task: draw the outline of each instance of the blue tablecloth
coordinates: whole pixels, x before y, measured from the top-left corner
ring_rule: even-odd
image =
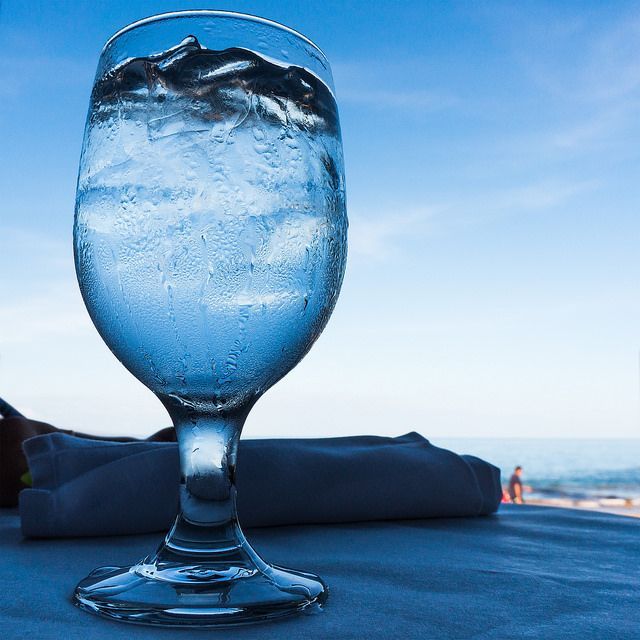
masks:
[[[77,581],[99,564],[127,564],[149,553],[159,540],[159,535],[63,540],[23,541],[16,512],[0,512],[0,627],[3,640],[70,640],[194,638],[283,639],[460,639],[622,639],[640,639],[640,520],[597,513],[524,506],[506,506],[494,517],[377,522],[354,524],[262,528],[247,532],[250,539],[268,561],[319,573],[332,589],[325,613],[261,625],[221,630],[177,630],[132,626],[100,619],[72,607],[69,597]]]

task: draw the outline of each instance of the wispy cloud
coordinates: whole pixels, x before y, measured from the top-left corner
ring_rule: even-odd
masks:
[[[0,255],[0,348],[55,337],[76,335],[80,331],[91,330],[91,323],[82,303],[75,279],[71,246],[71,239],[67,242],[53,238],[42,232],[14,227],[2,228],[3,251]]]
[[[445,109],[455,106],[458,102],[452,95],[431,92],[424,90],[408,90],[374,89],[363,87],[359,88],[355,86],[341,86],[338,95],[340,102],[367,106],[372,109],[385,109],[394,108],[430,111]]]
[[[569,123],[564,127],[545,135],[546,142],[559,150],[570,151],[582,150],[605,140],[610,140],[612,134],[616,133],[625,126],[628,116],[628,110],[624,108],[617,108],[601,111],[592,116],[588,116],[576,123]]]
[[[591,180],[577,181],[543,180],[544,181],[507,188],[480,195],[477,201],[478,205],[476,211],[480,218],[486,219],[488,213],[509,214],[528,213],[545,210],[561,205],[578,195],[598,189],[599,183]]]
[[[339,102],[361,106],[371,109],[392,109],[433,111],[451,108],[459,103],[458,98],[448,89],[435,87],[427,90],[419,86],[426,84],[423,76],[416,77],[415,66],[422,68],[416,60],[411,64],[404,60],[400,62],[383,61],[373,66],[368,62],[338,62],[332,65],[334,78]]]
[[[86,334],[94,331],[90,319],[72,282],[51,283],[47,291],[34,295],[27,295],[21,299],[6,301],[0,307],[0,357],[3,348],[9,345],[14,346],[18,344],[33,344],[45,339],[74,338],[80,333]]]
[[[0,235],[2,246],[0,253],[0,292],[4,301],[28,295],[27,285],[34,291],[44,290],[51,283],[65,280],[72,280],[74,271],[71,233],[66,241],[44,231],[14,226],[5,226],[3,223],[0,227]]]
[[[481,11],[489,18],[513,59],[525,74],[550,96],[566,101],[605,101],[616,100],[640,89],[640,51],[636,45],[640,36],[640,12],[636,9],[629,11],[622,7],[617,11],[604,4],[592,11],[581,12],[567,11],[560,5],[501,4],[485,6]]]
[[[596,181],[572,181],[547,180],[538,182],[477,192],[443,202],[435,202],[427,205],[403,206],[365,213],[358,209],[350,214],[350,253],[357,259],[362,258],[376,262],[385,262],[406,252],[408,243],[418,238],[459,232],[479,225],[492,224],[501,219],[519,215],[533,215],[569,204],[573,200],[600,188],[600,183]]]
[[[409,236],[427,233],[429,221],[433,219],[438,213],[437,208],[417,207],[412,209],[396,212],[377,213],[366,215],[357,212],[350,216],[349,250],[352,255],[378,261],[384,261],[394,256]]]
[[[2,80],[0,84],[0,96],[7,97],[17,97],[28,91],[32,91],[33,86],[46,87],[55,85],[56,89],[72,85],[90,85],[93,78],[94,70],[91,65],[68,57],[33,55],[26,54],[25,56],[8,56],[0,58],[0,76]]]
[[[586,99],[610,102],[638,95],[640,91],[640,50],[637,45],[640,38],[640,12],[625,16],[617,23],[601,32],[600,37],[595,39],[588,50],[583,73],[578,76],[579,96]]]
[[[523,154],[535,160],[544,156],[549,161],[565,158],[575,160],[583,153],[603,153],[605,149],[617,149],[629,153],[629,136],[637,136],[638,112],[640,108],[640,11],[603,4],[578,13],[561,5],[502,4],[485,6],[480,10],[503,45],[505,53],[505,68],[518,73],[518,85],[522,93],[521,110],[533,107],[529,127],[523,126],[513,134],[513,145],[521,147]]]
[[[49,51],[44,55],[33,43],[27,35],[16,30],[2,26],[0,21],[0,41],[3,45],[4,55],[0,57],[0,96],[7,98],[17,97],[25,93],[32,93],[34,87],[50,87],[54,89],[76,85],[86,85],[90,88],[95,70],[95,60],[89,60]]]

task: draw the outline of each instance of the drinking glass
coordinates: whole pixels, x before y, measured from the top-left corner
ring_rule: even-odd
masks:
[[[177,434],[181,471],[179,516],[156,553],[129,567],[97,569],[78,585],[73,598],[81,608],[119,620],[160,625],[224,625],[254,622],[321,608],[327,597],[326,585],[316,576],[267,564],[248,544],[238,523],[234,480],[238,442],[245,418],[259,397],[298,363],[321,333],[335,305],[345,269],[347,225],[341,137],[330,68],[324,54],[307,38],[286,27],[261,18],[229,12],[191,11],[160,15],[134,23],[111,37],[101,53],[90,103],[79,170],[74,231],[76,271],[86,307],[101,337],[126,368],[156,394],[171,416]]]

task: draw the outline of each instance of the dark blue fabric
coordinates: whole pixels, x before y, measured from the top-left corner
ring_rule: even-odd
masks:
[[[238,458],[237,480],[240,520],[246,526],[257,526],[482,515],[495,512],[501,499],[500,470],[476,457],[459,455],[432,445],[416,432],[396,438],[365,436],[324,439],[273,439],[241,441]],[[167,530],[176,514],[179,476],[177,446],[172,443],[141,442],[121,443],[88,440],[54,432],[25,441],[24,447],[33,481],[33,488],[22,491],[19,499],[24,536],[31,537],[85,536],[140,533]]]
[[[248,540],[271,562],[317,573],[325,579],[331,591],[325,612],[274,623],[217,631],[146,628],[103,620],[72,607],[69,598],[77,582],[98,565],[128,565],[148,555],[160,541],[160,535],[64,540],[22,540],[17,516],[0,511],[0,625],[2,640],[190,640],[194,639],[275,640],[516,640],[637,640],[640,636],[640,519],[595,513],[505,504],[497,515],[484,518],[461,518],[263,528],[247,531]]]
[[[7,402],[0,397],[0,417],[6,417],[4,418],[13,417],[23,417],[21,413],[13,407]]]

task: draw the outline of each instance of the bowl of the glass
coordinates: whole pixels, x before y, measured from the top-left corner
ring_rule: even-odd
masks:
[[[128,60],[95,81],[86,128],[78,183],[74,236],[76,268],[83,297],[99,333],[120,361],[140,380],[158,394],[213,401],[218,408],[228,408],[254,400],[298,363],[324,328],[335,304],[345,268],[347,227],[341,142],[336,105],[330,88],[305,68],[276,63],[242,47],[216,51],[205,49],[194,37],[187,37],[162,54]]]

